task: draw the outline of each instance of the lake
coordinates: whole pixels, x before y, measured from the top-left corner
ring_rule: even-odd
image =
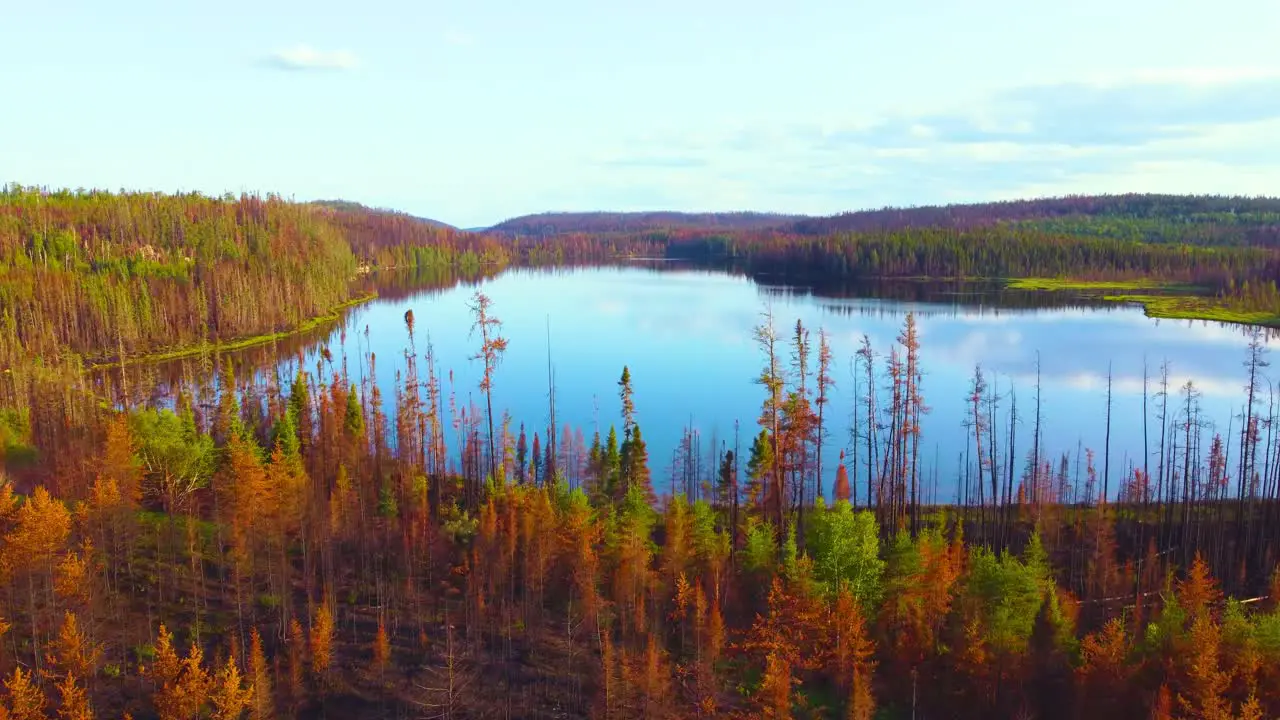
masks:
[[[837,455],[850,444],[850,414],[854,409],[853,357],[865,333],[876,351],[878,375],[908,313],[914,313],[919,326],[924,399],[929,411],[922,421],[921,466],[933,501],[954,502],[971,433],[965,427],[969,387],[977,363],[1002,395],[998,411],[1000,465],[1008,459],[1009,410],[1017,396],[1016,471],[1020,478],[1033,439],[1037,358],[1041,378],[1042,455],[1057,467],[1060,454],[1092,447],[1101,479],[1106,428],[1107,374],[1111,371],[1113,392],[1110,480],[1113,495],[1131,465],[1141,467],[1143,451],[1143,371],[1147,367],[1150,468],[1155,473],[1157,461],[1160,365],[1169,362],[1170,416],[1181,406],[1176,390],[1191,378],[1199,390],[1206,435],[1237,436],[1246,375],[1243,365],[1248,337],[1244,328],[1208,322],[1150,319],[1137,307],[1084,301],[1057,294],[1003,292],[992,286],[895,283],[869,288],[809,287],[762,281],[731,273],[653,265],[549,270],[516,269],[473,283],[396,293],[350,311],[341,327],[275,349],[243,353],[259,365],[277,361],[281,373],[290,373],[300,355],[312,370],[321,347],[348,358],[354,382],[368,372],[361,358],[371,350],[377,357],[378,379],[388,403],[393,403],[394,372],[404,368],[408,338],[403,315],[415,312],[418,353],[433,345],[447,398],[451,385],[461,406],[470,398],[483,407],[477,387],[481,373],[469,304],[477,286],[490,297],[509,345],[494,379],[494,412],[510,411],[513,431],[544,432],[548,421],[548,358],[555,371],[557,420],[582,430],[589,444],[593,430],[621,424],[617,382],[624,364],[631,369],[638,421],[647,440],[655,489],[662,494],[671,489],[674,456],[687,427],[697,431],[703,477],[714,472],[713,448],[748,449],[765,394],[756,379],[764,361],[751,333],[770,307],[781,339],[789,341],[798,318],[810,330],[815,364],[820,327],[830,335],[835,383],[827,410],[828,436],[824,443],[825,486],[830,490]],[[863,499],[865,469],[850,468]],[[1260,412],[1270,415],[1268,383],[1264,381]],[[858,370],[858,397],[866,397],[864,370]],[[889,395],[878,378],[880,402]]]

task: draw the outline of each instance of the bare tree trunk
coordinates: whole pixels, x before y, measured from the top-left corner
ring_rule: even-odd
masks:
[[[1107,503],[1109,496],[1109,469],[1110,447],[1112,402],[1112,371],[1110,362],[1108,366],[1107,390],[1106,429],[1104,451],[1104,460],[1103,483],[1102,501]]]

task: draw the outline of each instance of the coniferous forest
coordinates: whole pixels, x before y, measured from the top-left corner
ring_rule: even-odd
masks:
[[[509,345],[500,306],[477,290],[470,306],[475,360],[484,372],[468,403],[459,402],[431,344],[429,320],[403,316],[404,366],[384,398],[376,357],[323,356],[291,377],[236,372],[227,354],[238,344],[313,324],[370,295],[376,275],[409,270],[428,277],[661,256],[834,281],[865,278],[1041,278],[1196,285],[1215,308],[1277,316],[1275,203],[1221,198],[1122,197],[899,211],[819,219],[764,215],[569,219],[548,232],[538,218],[475,233],[349,204],[300,204],[278,198],[60,191],[8,186],[0,205],[0,718],[695,718],[1106,718],[1251,719],[1280,717],[1280,438],[1275,405],[1264,401],[1269,362],[1263,329],[1252,327],[1238,378],[1245,397],[1238,423],[1223,431],[1203,423],[1196,384],[1171,385],[1166,365],[1144,393],[1145,418],[1099,416],[1100,422],[1151,425],[1146,460],[1120,475],[1091,449],[1055,456],[1042,446],[1039,394],[1015,448],[994,386],[977,366],[964,399],[975,470],[958,476],[959,502],[936,505],[923,472],[921,418],[929,413],[917,325],[910,313],[888,347],[865,342],[855,358],[833,358],[826,330],[764,314],[753,332],[760,410],[740,451],[713,449],[708,472],[666,492],[644,443],[645,404],[626,365],[602,395],[602,431],[558,425],[552,387],[548,422],[512,417],[493,401]],[[195,349],[215,383],[171,382],[164,393],[92,382],[90,371]],[[852,362],[862,394],[854,407],[833,407],[834,365]],[[857,418],[851,442],[830,437],[833,412]]]

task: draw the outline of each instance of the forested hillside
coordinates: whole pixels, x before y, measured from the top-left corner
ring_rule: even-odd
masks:
[[[357,202],[345,200],[319,200],[309,203],[313,205],[340,211],[360,213],[385,213],[405,215],[411,220],[443,230],[457,230],[456,226],[434,219],[410,215],[391,209],[376,209]]]
[[[844,213],[824,218],[808,218],[795,223],[790,229],[810,236],[844,232],[880,232],[927,227],[969,229],[1006,224],[1025,225],[1062,234],[1140,241],[1217,245],[1239,244],[1273,246],[1280,242],[1280,199],[1239,197],[1128,194],[1103,196],[1078,196],[972,204],[883,209]]]
[[[357,273],[373,268],[439,267],[500,268],[513,261],[539,264],[607,258],[615,254],[613,242],[563,242],[550,250],[455,230],[409,216],[348,205],[333,207],[288,202],[274,195],[213,198],[197,194],[176,195],[47,190],[8,185],[0,193],[0,367],[18,367],[39,359],[54,364],[69,355],[100,361],[286,331],[324,316],[358,295]]]
[[[781,227],[801,218],[801,216],[751,212],[716,213],[644,212],[620,213],[596,212],[578,213],[563,212],[531,215],[508,219],[488,229],[492,232],[543,237],[572,233],[606,233],[688,229],[729,231]]]
[[[1242,245],[1273,247],[1280,245],[1280,199],[1240,197],[1128,194],[1118,195],[1064,197],[939,206],[894,207],[846,212],[824,218],[764,213],[688,213],[666,212],[606,213],[548,213],[512,218],[490,228],[494,232],[543,237],[575,233],[629,233],[675,231],[727,232],[772,230],[777,233],[807,236],[829,236],[839,234],[884,234],[907,230],[933,229],[972,230],[1002,226],[1022,226],[1056,235],[1144,242],[1219,246]]]
[[[5,275],[1,285],[0,362],[7,366],[38,357],[55,362],[63,353],[100,354],[114,350],[132,352],[202,340],[250,335],[282,329],[325,313],[348,298],[357,261],[344,237],[307,208],[274,198],[242,197],[234,200],[185,195],[42,192],[10,185],[0,196],[0,265]]]

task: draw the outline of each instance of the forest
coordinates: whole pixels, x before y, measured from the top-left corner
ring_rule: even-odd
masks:
[[[487,368],[475,404],[461,407],[411,313],[405,317],[407,371],[396,378],[392,413],[384,412],[373,356],[370,377],[354,383],[347,358],[329,358],[289,379],[241,380],[223,367],[223,394],[179,390],[176,408],[80,406],[87,415],[67,419],[84,432],[55,448],[64,469],[21,492],[14,481],[0,488],[4,705],[10,717],[788,717],[1265,718],[1280,712],[1280,575],[1276,571],[1280,446],[1273,409],[1249,403],[1235,459],[1199,420],[1197,389],[1154,383],[1150,465],[1118,478],[1095,454],[1052,456],[1039,442],[1039,408],[1025,459],[1002,454],[1012,443],[995,432],[998,399],[975,367],[967,426],[978,461],[955,507],[922,503],[919,416],[929,410],[920,389],[919,343],[910,314],[892,348],[860,350],[863,417],[846,455],[823,454],[832,358],[824,332],[762,319],[753,336],[761,357],[759,431],[742,454],[715,448],[708,474],[671,478],[673,492],[659,499],[641,429],[645,406],[622,367],[611,426],[604,431],[522,425],[488,403],[507,346],[497,308],[478,291],[473,300],[477,360]],[[1268,359],[1256,336],[1245,365],[1247,382],[1261,383]],[[821,488],[823,462],[837,464],[835,487]]]
[[[1169,242],[1197,245],[1244,245],[1273,247],[1280,243],[1280,200],[1272,198],[1138,194],[1077,196],[983,203],[862,210],[821,217],[755,213],[552,213],[511,218],[488,230],[519,235],[549,236],[572,233],[622,233],[626,232],[772,230],[785,234],[819,236],[846,233],[884,233],[910,229],[935,228],[970,230],[1006,225],[1024,226],[1066,235],[1158,243]]]
[[[1269,358],[1258,328],[1241,360],[1241,420],[1224,434],[1203,421],[1196,384],[1170,386],[1168,363],[1153,378],[1142,418],[1101,416],[1098,424],[1142,423],[1145,461],[1121,468],[1110,445],[1063,454],[1043,445],[1038,393],[1015,440],[1011,412],[978,366],[964,397],[971,462],[958,473],[959,502],[938,505],[920,461],[921,417],[929,412],[914,315],[886,348],[865,339],[855,358],[833,358],[825,330],[766,314],[754,330],[760,410],[742,447],[704,448],[687,438],[683,468],[657,478],[644,441],[645,403],[624,366],[597,428],[557,423],[554,383],[548,387],[548,421],[512,417],[492,402],[508,346],[499,307],[478,291],[471,305],[479,386],[459,391],[431,348],[429,322],[404,314],[404,370],[380,385],[379,358],[324,355],[292,376],[242,373],[213,345],[199,360],[216,383],[177,378],[161,403],[147,389],[94,383],[84,366],[168,348],[284,330],[360,296],[368,275],[400,267],[420,272],[600,262],[650,254],[734,260],[760,272],[801,271],[833,280],[864,275],[962,277],[1063,276],[1207,283],[1274,304],[1275,259],[1268,248],[1079,237],[1012,225],[804,237],[798,233],[690,231],[518,238],[453,231],[397,213],[292,204],[278,198],[59,192],[9,186],[0,200],[0,301],[5,313],[0,386],[0,718],[260,718],[283,717],[564,718],[1271,718],[1280,716],[1280,448],[1276,407],[1263,401]],[[854,407],[832,406],[833,363],[857,369]],[[831,438],[829,418],[853,412],[853,437]]]

